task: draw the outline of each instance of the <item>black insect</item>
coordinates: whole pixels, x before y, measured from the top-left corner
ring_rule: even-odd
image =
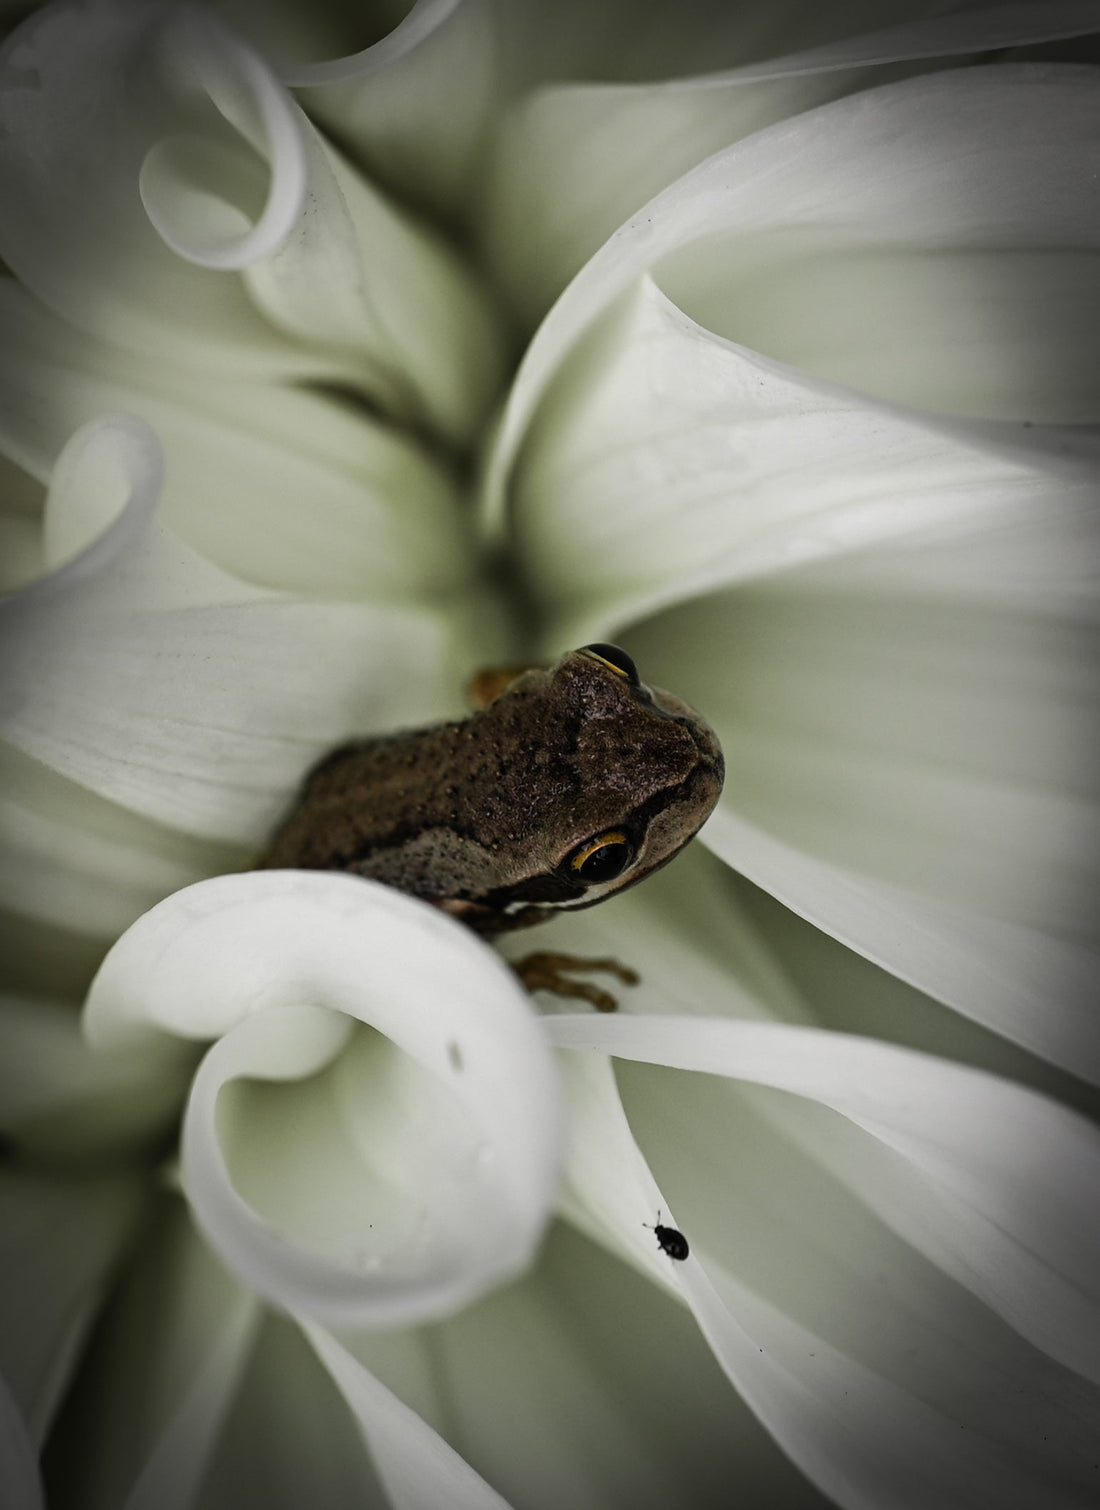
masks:
[[[669,1226],[663,1225],[659,1222],[652,1228],[662,1251],[670,1258],[679,1261],[685,1260],[688,1256],[690,1251],[688,1241],[679,1230]]]

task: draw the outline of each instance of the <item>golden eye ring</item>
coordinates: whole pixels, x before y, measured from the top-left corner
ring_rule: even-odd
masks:
[[[591,885],[615,879],[624,872],[634,858],[634,848],[627,836],[620,831],[607,831],[585,842],[570,856],[569,868],[577,878]]]

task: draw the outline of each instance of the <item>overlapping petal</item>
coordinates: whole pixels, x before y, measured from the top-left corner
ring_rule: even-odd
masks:
[[[1034,65],[931,75],[874,90],[807,112],[716,153],[641,209],[600,248],[560,298],[529,347],[511,390],[488,481],[487,510],[497,520],[532,419],[563,362],[601,315],[646,272],[684,313],[708,330],[793,366],[879,397],[944,413],[1035,422],[1085,423],[1096,416],[1098,399],[1091,350],[1097,312],[1089,293],[1100,234],[1100,214],[1088,189],[1088,166],[1100,129],[1092,70]]]
[[[104,1299],[115,1268],[141,1220],[144,1194],[142,1180],[131,1172],[56,1174],[8,1167],[0,1179],[0,1344],[6,1381],[39,1448],[45,1440],[71,1379],[72,1370]]]
[[[304,358],[266,326],[238,282],[216,271],[262,254],[288,235],[304,190],[302,118],[292,101],[249,51],[211,17],[186,6],[144,7],[108,0],[93,7],[44,6],[10,37],[4,49],[0,182],[7,211],[0,234],[0,251],[9,267],[42,300],[81,328],[129,348],[155,353],[168,339],[179,360],[206,368],[216,352],[219,364],[247,371],[301,371]],[[114,79],[111,91],[100,89],[103,74]]]
[[[637,1151],[602,1061],[570,1067],[572,1148],[567,1168],[573,1207],[588,1230],[680,1287],[723,1367],[786,1450],[825,1491],[847,1505],[972,1503],[979,1486],[995,1484],[1007,1504],[1084,1504],[1092,1471],[1089,1427],[1098,1395],[1069,1369],[1094,1370],[1095,1303],[1070,1322],[1095,1272],[1096,1225],[1069,1184],[1100,1156],[1095,1128],[1029,1092],[955,1066],[877,1044],[780,1025],[655,1018],[609,1020],[558,1016],[546,1023],[552,1042],[616,1051],[662,1065],[661,1076],[625,1075],[631,1127],[660,1170],[659,1192]],[[838,1140],[835,1121],[817,1114],[799,1126],[800,1101],[737,1099],[713,1077],[732,1074],[824,1101],[873,1135]],[[643,1227],[660,1208],[689,1234],[694,1258],[672,1266]],[[984,1308],[1001,1312],[1040,1347],[1030,1346]],[[708,1080],[692,1086],[672,1066],[706,1071]],[[1034,1330],[1038,1312],[1062,1329],[1060,1337]],[[878,1138],[899,1157],[866,1158]],[[903,1323],[896,1311],[897,1285],[903,1285],[908,1313]],[[915,1332],[922,1336],[920,1360],[910,1353]],[[903,1242],[875,1227],[884,1220]],[[1057,1301],[1046,1289],[1068,1283]],[[1019,1125],[1018,1146],[1005,1133]]]
[[[251,377],[189,372],[91,340],[53,316],[11,281],[0,283],[0,437],[9,457],[44,488],[70,434],[108,412],[141,416],[156,432],[167,458],[160,518],[208,559],[250,583],[335,600],[398,601],[449,598],[473,585],[472,545],[454,478],[418,446],[360,408],[334,403],[317,392]],[[8,526],[20,548],[5,565],[6,587],[16,586],[42,569],[41,541],[32,500],[8,495]]]
[[[1098,456],[1092,440],[1061,429],[1006,423],[1003,415],[1070,420],[1094,414],[1097,398],[1087,333],[1096,303],[1080,297],[1100,236],[1082,174],[1100,123],[1084,72],[1000,69],[912,81],[825,108],[717,155],[664,193],[592,258],[542,326],[516,382],[490,485],[510,481],[509,515],[546,614],[545,641],[621,635],[655,683],[684,690],[715,722],[727,755],[726,795],[707,842],[789,905],[914,984],[1081,1074],[1097,1072],[1091,993],[1096,944],[1095,696]],[[852,276],[851,302],[821,297],[796,331],[787,314],[796,265],[813,281],[827,265]],[[875,307],[876,287],[901,307],[933,312],[919,341]],[[858,353],[867,339],[891,351],[889,376],[825,354]],[[804,373],[808,367],[927,405],[917,412]],[[907,276],[906,236],[945,286],[943,299]],[[969,312],[954,319],[982,255],[998,270]],[[960,372],[973,420],[934,418],[927,409],[951,409]],[[1048,131],[1056,95],[1079,153]],[[999,151],[1012,151],[1014,171],[990,185]],[[782,327],[766,324],[764,284]],[[624,289],[646,267],[659,282]],[[918,364],[899,379],[895,350]],[[795,164],[792,132],[808,132]]]
[[[713,152],[785,118],[915,69],[927,72],[930,58],[946,59],[1097,29],[1096,12],[1088,0],[1064,4],[1007,4],[906,18],[913,6],[878,7],[874,20],[883,31],[846,33],[856,18],[833,5],[824,13],[804,6],[769,38],[758,35],[747,49],[741,36],[732,54],[764,58],[721,72],[723,41],[717,16],[706,29],[707,56],[693,61],[692,76],[676,78],[684,63],[666,49],[657,83],[556,81],[521,96],[496,135],[481,233],[513,302],[532,322],[607,238],[642,205]],[[679,39],[689,47],[699,35],[688,17],[680,17]],[[742,7],[724,18],[735,31],[748,20]],[[619,80],[623,60],[618,57],[603,78]],[[781,55],[768,57],[760,51],[770,41],[782,47]]]
[[[215,1038],[196,1074],[183,1131],[183,1177],[197,1220],[232,1268],[262,1294],[305,1316],[395,1325],[443,1314],[523,1267],[539,1236],[555,1192],[559,1130],[553,1065],[522,992],[511,975],[471,933],[421,902],[350,876],[285,872],[211,879],[168,899],[135,924],[109,954],[89,993],[85,1024],[94,1044],[144,1045],[151,1061],[179,1062],[182,1041]]]
[[[249,586],[220,571],[150,519],[159,493],[159,448],[151,430],[135,421],[116,417],[87,425],[69,444],[55,468],[46,512],[47,560],[72,561],[3,605],[7,650],[3,674],[3,735],[11,745],[112,802],[188,833],[249,846],[261,843],[316,754],[356,732],[425,722],[446,698],[449,654],[444,623],[436,614],[387,607],[311,603]]]

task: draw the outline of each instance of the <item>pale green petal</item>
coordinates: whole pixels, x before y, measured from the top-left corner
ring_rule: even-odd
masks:
[[[523,451],[513,506],[514,540],[541,606],[546,648],[608,637],[626,623],[682,599],[759,580],[811,564],[850,558],[860,588],[873,578],[865,560],[870,547],[881,547],[872,562],[893,573],[890,592],[916,585],[916,570],[934,557],[936,596],[950,588],[1027,607],[1092,611],[1095,601],[1096,490],[1100,453],[1093,442],[1050,429],[935,422],[927,416],[870,401],[850,390],[819,381],[712,334],[681,313],[647,277],[599,326],[552,390]]]
[[[199,1222],[230,1265],[257,1290],[306,1315],[395,1324],[445,1313],[524,1268],[541,1233],[556,1186],[559,1130],[554,1071],[526,997],[509,971],[472,933],[425,904],[382,886],[348,876],[288,871],[216,878],[171,897],[135,924],[108,955],[88,997],[85,1028],[97,1046],[132,1044],[172,1059],[178,1039],[218,1038],[198,1070],[183,1129],[184,1180]]]
[[[133,1236],[140,1215],[141,1185],[132,1174],[67,1176],[16,1170],[9,1165],[0,1175],[0,1367],[37,1443],[42,1443],[70,1381],[75,1362],[102,1301],[113,1270]]]
[[[698,842],[640,885],[596,907],[561,913],[537,945],[585,958],[614,957],[640,975],[639,983],[628,988],[604,976],[622,1012],[712,1014],[719,1016],[815,1023],[807,993],[799,993],[787,975],[784,951],[774,945],[769,918],[763,927],[746,905],[745,894],[751,890],[734,871]],[[514,961],[531,952],[535,937],[527,931],[502,935],[497,947]],[[562,998],[548,994],[539,998],[543,1011],[568,1010]]]
[[[1097,416],[1095,262],[1100,216],[1087,174],[1100,128],[1100,97],[1089,69],[1000,67],[925,76],[821,107],[723,149],[673,184],[620,229],[582,269],[541,326],[512,385],[486,487],[490,518],[499,518],[508,480],[536,409],[562,364],[594,321],[647,271],[687,315],[716,333],[815,374],[885,398],[937,411],[1026,421],[1086,423]]]
[[[541,313],[584,262],[633,212],[708,155],[758,130],[829,100],[898,77],[900,67],[927,69],[931,60],[1097,30],[1096,10],[1090,0],[1053,4],[991,6],[902,22],[885,30],[843,35],[855,17],[836,6],[827,7],[825,26],[838,40],[720,72],[711,71],[722,66],[722,20],[751,25],[742,7],[732,7],[726,19],[714,13],[702,33],[708,48],[696,77],[674,78],[684,64],[675,54],[659,58],[659,82],[635,84],[554,83],[523,96],[498,130],[481,230],[496,268],[516,307],[531,319]],[[820,8],[813,7],[773,38],[786,50],[820,27]],[[883,24],[892,18],[882,8],[856,22]],[[700,41],[700,31],[683,17],[684,42]],[[626,31],[640,30],[633,15]]]
[[[248,290],[272,323],[306,347],[324,352],[337,379],[362,391],[396,419],[418,428],[429,426],[453,443],[468,442],[495,397],[503,378],[503,337],[487,293],[444,241],[373,188],[319,133],[311,131],[307,146],[308,194],[291,234],[272,255],[256,261],[244,271]]]
[[[192,1227],[181,1202],[165,1195],[155,1212],[83,1361],[58,1439],[50,1445],[58,1505],[86,1510],[190,1510],[245,1371],[260,1313],[255,1299],[226,1274]]]
[[[302,774],[324,749],[357,732],[425,722],[456,699],[445,689],[452,675],[445,627],[435,616],[396,608],[307,603],[255,589],[218,570],[148,517],[158,493],[158,447],[152,434],[135,420],[108,419],[77,433],[56,466],[46,513],[47,562],[62,561],[85,546],[85,553],[57,574],[4,604],[8,642],[3,674],[3,735],[13,746],[109,800],[192,834],[252,846],[260,844],[285,807]],[[115,513],[107,534],[87,540]]]
[[[507,1510],[507,1503],[469,1467],[446,1442],[355,1359],[331,1334],[307,1321],[303,1326],[318,1355],[339,1388],[374,1459],[394,1510],[413,1510],[434,1505],[446,1505],[449,1510]]]
[[[715,1365],[687,1310],[562,1223],[552,1228],[535,1267],[522,1279],[433,1327],[395,1333],[340,1333],[340,1340],[379,1379],[440,1433],[495,1490],[521,1510],[558,1510],[564,1504],[649,1510],[685,1505],[697,1510],[728,1510],[732,1484],[746,1505],[781,1505],[787,1510],[823,1510],[824,1502],[762,1430]]]
[[[47,304],[84,329],[136,350],[162,354],[167,344],[177,360],[208,370],[212,362],[253,371],[309,371],[306,355],[294,351],[259,318],[239,282],[221,270],[259,256],[290,232],[304,188],[301,113],[257,59],[209,17],[186,6],[142,7],[116,0],[89,7],[47,6],[36,12],[7,42],[4,88],[0,98],[0,190],[7,210],[0,231],[0,250],[9,268]]]
[[[723,1075],[807,1097],[839,1112],[901,1160],[871,1158],[856,1178],[879,1215],[1048,1355],[1093,1378],[1100,1379],[1099,1219],[1089,1193],[1100,1179],[1100,1136],[1093,1124],[1040,1095],[984,1073],[868,1039],[781,1024],[756,1023],[659,1017],[603,1019],[558,1016],[545,1020],[552,1043],[593,1048],[650,1063]],[[884,1172],[896,1165],[901,1185],[888,1193]]]
[[[203,1480],[196,1510],[301,1510],[393,1510],[345,1401],[295,1322],[269,1312],[264,1315],[252,1351],[243,1370],[232,1406],[227,1412]]]
[[[21,1415],[4,1379],[0,1375],[0,1493],[8,1510],[44,1510],[43,1490],[38,1472],[36,1453]]]
[[[99,797],[6,745],[0,745],[0,903],[14,913],[110,941],[163,896],[214,873],[242,868],[249,861],[246,850],[200,841],[153,823]]]
[[[381,182],[453,214],[467,215],[481,175],[485,134],[505,84],[500,76],[499,25],[491,0],[417,0],[394,30],[364,50],[322,61],[286,60],[281,71],[313,118],[330,129]],[[251,31],[262,47],[266,24]]]
[[[166,1067],[149,1064],[141,1051],[126,1048],[94,1053],[81,1033],[78,1011],[58,1001],[0,995],[0,1128],[20,1150],[34,1155],[82,1162],[152,1148],[171,1131],[186,1094],[190,1066]]]
[[[731,1380],[794,1459],[832,1497],[845,1506],[973,1504],[983,1485],[996,1485],[998,1503],[1033,1506],[1084,1504],[1094,1466],[1089,1418],[1100,1402],[1097,1392],[1029,1346],[911,1249],[882,1230],[874,1204],[859,1206],[836,1180],[834,1119],[812,1118],[792,1150],[785,1098],[765,1101],[764,1116],[746,1114],[716,1078],[731,1068],[718,1039],[779,1034],[763,1077],[743,1059],[738,1070],[813,1095],[850,1078],[849,1101],[884,1106],[896,1125],[931,1113],[925,1134],[937,1157],[972,1114],[964,1091],[946,1119],[949,1135],[941,1139],[940,1105],[919,1107],[925,1087],[900,1064],[902,1092],[850,1061],[835,1074],[826,1066],[845,1057],[844,1039],[752,1025],[694,1024],[679,1018],[660,1025],[644,1048],[631,1040],[655,1025],[612,1021],[609,1036],[631,1056],[663,1061],[660,1074],[625,1073],[630,1124],[662,1174],[662,1194],[642,1160],[605,1069],[581,1064],[568,1072],[575,1128],[567,1172],[575,1209],[586,1229],[681,1291]],[[913,1204],[910,1236],[926,1250],[937,1231],[958,1242],[951,1220],[966,1204]],[[1000,1284],[1002,1254],[990,1254],[971,1224],[959,1249],[974,1248],[947,1265],[973,1284],[975,1271]],[[692,1243],[692,1258],[673,1264],[642,1225],[658,1219],[681,1226]],[[560,1042],[595,1044],[607,1021],[555,1018],[547,1028]],[[980,1124],[993,1109],[987,1101],[973,1117],[971,1158],[985,1169],[995,1135]],[[1036,1148],[1039,1179],[1025,1197],[1045,1204],[1045,1180],[1063,1172],[1056,1158],[1046,1170]],[[904,1177],[905,1159],[894,1158],[890,1172],[899,1184],[889,1221],[910,1191]],[[663,1066],[688,1061],[708,1074],[698,1083]],[[1069,1328],[1050,1293],[1042,1293],[1048,1322]],[[799,1036],[805,1044],[803,1070],[787,1074]],[[844,1182],[858,1165],[843,1157],[836,1162]],[[1038,1293],[1024,1288],[1026,1305],[1039,1310]],[[853,1188],[863,1200],[876,1193],[855,1179]],[[944,1090],[958,1070],[942,1064]],[[654,1052],[657,1036],[676,1048]],[[877,1057],[882,1047],[868,1042],[862,1050]],[[1028,1096],[1006,1085],[1008,1099]]]
[[[155,429],[167,456],[161,519],[212,561],[250,582],[332,599],[396,600],[450,594],[471,583],[472,553],[456,483],[423,449],[364,412],[315,392],[238,375],[231,381],[168,366],[161,360],[134,356],[84,336],[50,314],[10,279],[0,283],[0,443],[16,463],[44,483],[71,432],[106,412],[123,411],[140,416]],[[41,546],[31,533],[36,501],[28,497],[12,505],[23,548],[4,568],[8,587],[41,571]]]

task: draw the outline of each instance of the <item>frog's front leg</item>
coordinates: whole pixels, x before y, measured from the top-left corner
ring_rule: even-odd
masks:
[[[608,992],[589,982],[571,979],[566,972],[601,971],[614,975],[626,985],[636,985],[639,981],[638,973],[613,958],[586,958],[558,952],[535,952],[518,961],[512,962],[512,968],[529,991],[542,989],[563,997],[585,999],[602,1012],[616,1011],[617,999]]]

